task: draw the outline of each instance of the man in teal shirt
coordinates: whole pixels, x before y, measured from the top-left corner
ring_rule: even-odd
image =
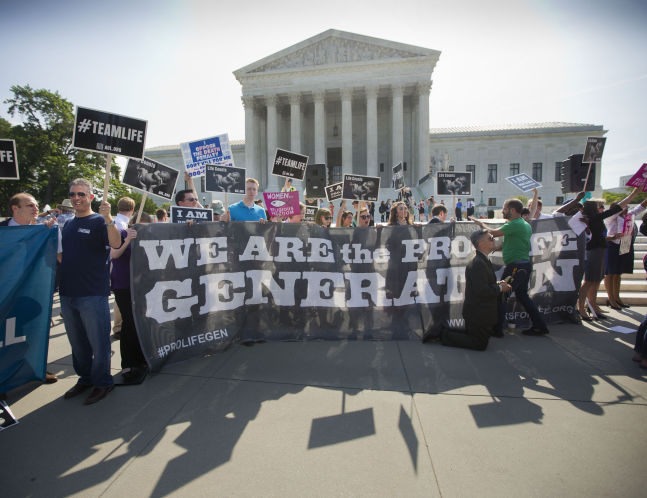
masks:
[[[536,305],[528,294],[528,285],[532,270],[532,264],[530,258],[530,240],[532,233],[531,226],[520,216],[524,206],[520,200],[512,198],[505,201],[502,211],[503,217],[509,221],[497,229],[488,228],[479,220],[470,217],[477,225],[487,230],[495,237],[504,236],[502,248],[503,259],[505,266],[502,278],[512,277],[510,284],[518,300],[528,313],[532,321],[532,326],[521,333],[528,335],[542,335],[550,333]],[[494,335],[501,338],[505,316],[508,294],[504,294],[503,300],[499,301],[499,315]]]

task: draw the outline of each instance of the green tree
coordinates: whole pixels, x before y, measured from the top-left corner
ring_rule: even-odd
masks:
[[[151,196],[147,196],[146,201],[144,205],[144,211],[154,216],[156,209],[157,211],[157,206]],[[138,192],[133,192],[127,195],[135,200],[136,205],[135,208],[135,215],[139,209],[143,195],[142,193]]]
[[[20,181],[6,180],[0,181],[0,210],[6,210],[9,198],[16,192],[25,191],[33,195],[42,205],[48,204],[55,206],[68,196],[69,182],[76,178],[84,178],[92,182],[95,189],[95,194],[102,195],[106,161],[106,156],[72,148],[72,140],[74,121],[74,105],[59,94],[45,89],[33,89],[28,85],[23,86],[15,85],[10,88],[13,96],[3,102],[8,105],[8,114],[14,118],[18,118],[22,121],[14,126],[4,119],[0,118],[0,131],[3,138],[13,138],[16,142]],[[111,178],[108,200],[114,204],[114,200],[128,193],[128,188],[121,184],[119,168],[113,159],[110,170]]]
[[[625,198],[633,189],[628,187],[627,187],[625,192],[621,193],[610,192],[608,191],[603,192],[603,197],[606,203],[618,202]],[[647,197],[647,192],[640,192],[631,200],[632,204],[637,204],[643,202]]]

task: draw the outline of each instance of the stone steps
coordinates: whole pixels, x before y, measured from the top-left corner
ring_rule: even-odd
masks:
[[[620,293],[621,299],[626,303],[632,305],[647,305],[647,274],[644,269],[643,258],[647,253],[647,237],[641,235],[636,238],[634,245],[634,274],[622,274]],[[602,282],[597,297],[597,303],[601,305],[605,305],[608,297],[604,288],[604,282]]]
[[[621,292],[647,292],[647,280],[645,279],[641,280],[637,279],[625,279],[623,275],[621,282]],[[604,282],[602,282],[600,288],[601,291],[605,290]]]

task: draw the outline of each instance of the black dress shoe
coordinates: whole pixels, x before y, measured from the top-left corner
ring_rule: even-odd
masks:
[[[504,333],[503,333],[502,329],[495,328],[491,330],[490,335],[491,337],[495,337],[500,338],[504,337]]]
[[[64,399],[69,399],[74,397],[82,393],[86,390],[92,386],[88,385],[84,385],[76,383],[71,389],[69,389],[64,395]]]
[[[99,401],[105,397],[114,387],[114,385],[104,387],[95,387],[91,393],[88,397],[84,402],[85,405],[93,404]]]
[[[532,336],[537,336],[549,334],[549,330],[546,328],[540,328],[532,327],[523,331],[522,330],[522,334]]]
[[[127,372],[121,374],[125,385],[137,384],[141,384],[144,380],[148,372],[148,366],[141,366],[139,367],[133,367]]]
[[[55,374],[48,372],[46,372],[44,383],[49,384],[51,384],[57,382],[58,380],[57,376]]]

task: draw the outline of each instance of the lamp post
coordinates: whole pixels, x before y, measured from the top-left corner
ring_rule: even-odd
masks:
[[[479,219],[487,218],[487,206],[485,205],[484,198],[484,192],[482,187],[480,190],[480,200],[477,211],[477,215]]]

